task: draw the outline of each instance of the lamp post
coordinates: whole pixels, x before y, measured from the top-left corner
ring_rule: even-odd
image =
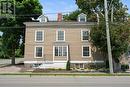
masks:
[[[113,71],[113,67],[112,56],[111,47],[110,36],[109,29],[108,16],[108,11],[107,0],[104,0],[105,13],[105,17],[106,27],[107,41],[107,46],[108,52],[109,66],[110,72],[112,75]]]

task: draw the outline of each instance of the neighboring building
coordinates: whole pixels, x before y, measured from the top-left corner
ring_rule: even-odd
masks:
[[[90,40],[90,35],[91,27],[96,23],[93,23],[87,22],[86,15],[82,14],[81,13],[78,17],[78,22],[42,22],[44,23],[38,22],[27,22],[25,23],[26,27],[25,46],[25,60],[24,62],[26,67],[48,68],[61,68],[65,69],[67,61],[69,60],[71,64],[71,67],[82,68],[86,68],[88,63],[103,63],[104,60],[102,56],[100,55],[101,53],[92,47]],[[58,17],[58,20],[61,21],[59,18],[62,18],[60,14],[60,17]]]

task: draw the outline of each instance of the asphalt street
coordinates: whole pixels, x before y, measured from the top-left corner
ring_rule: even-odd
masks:
[[[91,77],[93,76],[87,77],[61,77],[55,76],[57,77],[51,76],[35,76],[31,77],[27,76],[0,76],[0,87],[130,87],[130,77],[126,77],[122,76],[123,77],[116,77],[118,76],[112,77],[113,76],[109,77]]]

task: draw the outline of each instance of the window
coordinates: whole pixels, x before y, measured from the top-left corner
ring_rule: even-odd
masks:
[[[63,56],[67,56],[67,47],[63,47]]]
[[[35,63],[31,66],[34,68],[38,68],[42,63]]]
[[[57,32],[57,41],[65,41],[65,31],[60,30],[58,31]]]
[[[85,22],[85,17],[84,16],[80,16],[80,22]]]
[[[67,46],[56,46],[55,49],[55,56],[67,56]]]
[[[83,33],[81,35],[82,41],[88,41],[89,39],[89,31],[88,30],[84,30],[80,33]]]
[[[35,57],[38,58],[43,58],[43,47],[35,47]]]
[[[89,46],[83,46],[82,49],[82,57],[90,57],[91,55],[90,56],[91,52],[90,54],[91,51]]]
[[[35,37],[35,41],[38,42],[43,42],[43,40],[44,32],[39,30],[37,32],[36,30]]]

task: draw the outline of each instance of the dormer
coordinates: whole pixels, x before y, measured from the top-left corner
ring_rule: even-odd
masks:
[[[39,20],[37,21],[44,23],[42,22],[47,22],[48,21],[48,17],[44,16],[46,15],[43,15],[39,16],[37,20]]]
[[[82,13],[78,15],[78,22],[86,22],[87,20],[86,14]]]

